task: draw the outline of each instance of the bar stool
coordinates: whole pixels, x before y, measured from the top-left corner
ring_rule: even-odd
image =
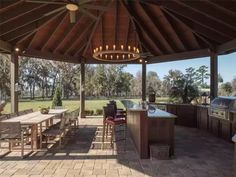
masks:
[[[122,117],[117,118],[116,115],[115,108],[114,110],[114,106],[115,105],[111,106],[107,105],[109,106],[103,107],[103,127],[102,144],[102,150],[104,147],[105,133],[107,138],[109,130],[108,130],[110,126],[111,139],[110,142],[111,147],[114,148],[114,142],[115,142],[119,141],[124,140],[124,150],[126,150],[126,117],[120,118]],[[124,139],[120,139],[115,141],[114,139],[114,135],[116,131],[117,130],[115,130],[117,126],[124,126]]]

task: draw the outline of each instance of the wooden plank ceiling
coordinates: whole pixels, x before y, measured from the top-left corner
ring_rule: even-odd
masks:
[[[44,2],[56,2],[55,4],[49,3],[35,3],[25,0],[12,0],[10,1],[0,1],[0,52],[10,53],[16,47],[20,48],[20,55],[31,56],[48,59],[55,60],[78,63],[83,59],[88,63],[100,63],[92,58],[93,49],[100,46],[105,47],[107,45],[112,46],[129,45],[138,47],[143,54],[142,56],[150,63],[155,63],[190,58],[205,56],[209,56],[209,49],[218,53],[231,52],[235,51],[236,47],[236,1],[229,1],[207,0],[197,1],[175,0],[138,0],[134,1],[122,0],[74,0],[73,3],[82,3],[79,9],[76,13],[76,23],[70,23],[70,17],[67,8],[61,8],[64,4],[56,4],[60,2],[68,3],[73,1],[49,1],[44,0]],[[60,8],[57,12],[53,10]],[[139,61],[132,61],[135,63]]]

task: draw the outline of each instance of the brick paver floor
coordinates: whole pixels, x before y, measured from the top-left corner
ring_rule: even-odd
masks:
[[[103,150],[100,149],[101,145],[101,126],[102,118],[91,118],[80,120],[80,130],[60,149],[54,147],[48,151],[46,150],[33,153],[27,158],[23,160],[20,159],[18,152],[13,152],[0,160],[0,177],[78,177],[82,176],[97,177],[119,177],[138,176],[142,177],[146,176],[169,177],[233,177],[233,144],[217,138],[210,134],[196,129],[176,126],[176,140],[175,157],[170,160],[152,160],[148,159],[140,160],[135,150],[135,148],[130,138],[127,138],[126,152],[123,151],[124,144],[121,140],[115,147],[115,151],[108,147]]]

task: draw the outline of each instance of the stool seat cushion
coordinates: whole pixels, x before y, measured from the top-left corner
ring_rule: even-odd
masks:
[[[122,119],[106,119],[106,121],[104,121],[108,124],[115,125],[126,124],[126,120]]]

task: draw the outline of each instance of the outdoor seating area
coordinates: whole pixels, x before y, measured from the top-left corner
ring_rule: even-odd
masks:
[[[39,111],[35,112],[31,109],[21,111],[14,115],[4,115],[0,122],[0,131],[1,129],[0,137],[1,149],[2,153],[1,152],[1,157],[8,154],[14,150],[20,148],[21,152],[21,158],[25,158],[24,150],[26,145],[30,145],[31,153],[40,149],[44,148],[48,148],[48,144],[53,144],[48,141],[52,140],[55,145],[55,138],[59,143],[59,147],[61,147],[62,141],[69,135],[78,130],[78,119],[79,111],[78,109],[71,112],[67,112],[67,109],[50,109],[47,114],[43,114]],[[4,152],[2,149],[7,149],[7,147],[9,151]],[[6,144],[7,141],[8,147]]]
[[[21,160],[19,151],[13,154],[9,154],[0,160],[0,176],[25,176],[29,177],[34,176],[59,176],[57,177],[66,176],[70,177],[83,176],[115,176],[119,177],[126,176],[142,177],[146,176],[179,177],[202,176],[213,177],[231,177],[233,171],[232,167],[233,159],[232,155],[233,151],[233,144],[215,137],[211,134],[205,132],[194,128],[188,128],[180,126],[176,126],[176,152],[175,157],[169,160],[144,159],[140,159],[132,140],[128,133],[127,138],[126,153],[123,149],[123,142],[114,142],[115,150],[109,146],[101,150],[101,143],[100,138],[103,122],[103,118],[87,118],[85,119],[80,119],[79,131],[60,149],[56,148],[46,151],[38,151],[31,154],[27,159]]]
[[[236,0],[230,0],[81,0],[0,0],[0,177],[113,177],[142,177],[146,176],[157,177],[236,177],[236,63],[235,59],[236,45]]]

